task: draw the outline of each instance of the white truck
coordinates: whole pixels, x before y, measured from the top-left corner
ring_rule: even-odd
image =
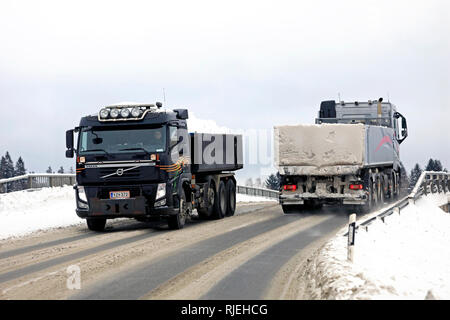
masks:
[[[281,176],[279,201],[285,213],[295,212],[304,207],[316,207],[326,203],[354,206],[362,211],[369,211],[376,207],[387,199],[394,199],[399,196],[406,185],[404,170],[399,157],[399,146],[407,136],[407,124],[405,119],[391,102],[384,102],[381,97],[378,101],[356,102],[347,102],[323,101],[320,107],[319,116],[313,125],[274,126],[275,163]]]

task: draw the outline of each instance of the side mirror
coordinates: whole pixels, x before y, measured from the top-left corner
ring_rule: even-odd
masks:
[[[67,147],[66,153],[66,157],[69,158],[73,158],[74,154],[73,142],[74,136],[74,130],[67,130],[66,133],[66,149]]]
[[[174,109],[173,111],[177,114],[177,118],[183,120],[188,119],[188,110],[186,109]]]
[[[66,158],[73,158],[74,156],[74,151],[73,149],[69,149],[67,150],[66,151]]]
[[[398,119],[402,118],[401,119],[400,124],[401,122],[401,128],[399,125],[398,130],[398,135],[397,140],[400,145],[404,140],[405,140],[408,135],[407,124],[406,118],[401,114],[398,112],[397,111],[394,115],[395,118]]]

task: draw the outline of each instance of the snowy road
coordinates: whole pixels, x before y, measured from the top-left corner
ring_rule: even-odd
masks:
[[[83,224],[36,233],[21,238],[0,241],[0,299],[211,299],[222,299],[301,298],[302,279],[295,276],[306,258],[347,222],[347,213],[327,210],[288,215],[283,215],[280,207],[274,202],[239,204],[237,213],[234,217],[213,221],[190,221],[183,230],[169,231],[165,225],[152,225],[129,220],[120,220],[108,223],[107,232],[94,233],[87,230]],[[68,289],[67,280],[74,278],[73,267],[79,268],[81,289]]]

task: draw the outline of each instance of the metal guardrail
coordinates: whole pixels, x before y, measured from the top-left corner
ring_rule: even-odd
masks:
[[[392,215],[397,210],[399,212],[410,204],[414,204],[421,196],[431,193],[435,193],[450,192],[450,173],[444,172],[423,171],[412,191],[409,195],[390,205],[382,211],[374,216],[371,216],[356,225],[355,230],[361,227],[367,231],[370,224],[379,219],[383,221],[386,217]],[[348,232],[343,235],[348,237]]]
[[[48,187],[58,187],[66,185],[73,185],[76,183],[75,174],[25,174],[27,175],[18,176],[10,178],[0,180],[0,193],[6,193],[11,190],[15,191]]]
[[[237,189],[237,193],[242,194],[246,194],[252,196],[259,196],[264,197],[277,199],[278,200],[279,195],[279,191],[269,189],[259,188],[244,186],[239,186],[238,184]]]
[[[75,174],[26,174],[26,175],[0,180],[0,193],[5,193],[16,187],[21,190],[49,187],[57,187],[67,185],[73,185],[76,183]],[[237,185],[237,193],[242,194],[278,199],[279,192],[274,190],[244,186]]]

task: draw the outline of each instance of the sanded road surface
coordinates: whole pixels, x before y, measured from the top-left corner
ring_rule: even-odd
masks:
[[[263,203],[239,204],[235,216],[219,220],[204,221],[194,220],[187,223],[183,230],[170,231],[164,223],[143,223],[125,219],[109,221],[105,232],[97,233],[90,231],[83,225],[37,233],[26,237],[0,241],[0,299],[303,299],[300,267],[312,253],[348,221],[347,213],[327,208],[286,215],[282,213],[280,206],[274,202]]]

